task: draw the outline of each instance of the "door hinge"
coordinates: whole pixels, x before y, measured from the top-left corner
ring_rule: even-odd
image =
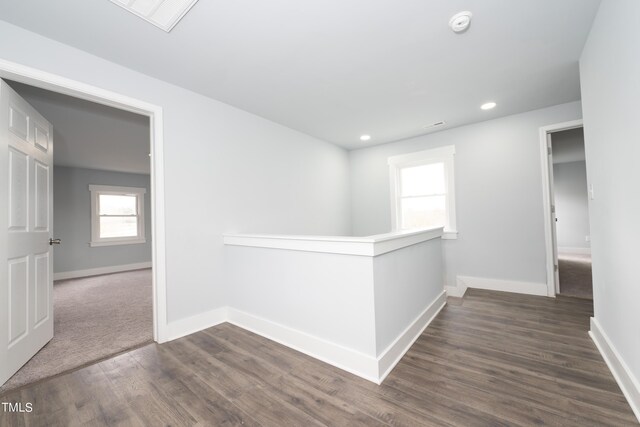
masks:
[[[549,145],[547,148],[547,152],[549,156],[550,155],[552,154],[552,149]]]
[[[558,271],[558,266],[556,263],[554,266],[554,271]]]

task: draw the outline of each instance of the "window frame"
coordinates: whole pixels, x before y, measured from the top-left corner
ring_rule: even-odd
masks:
[[[145,228],[145,218],[144,211],[146,188],[99,185],[89,185],[89,189],[91,193],[91,239],[89,243],[91,247],[134,244],[139,244],[146,243]],[[137,236],[100,238],[99,195],[136,195],[137,215]]]
[[[454,170],[455,156],[455,145],[450,145],[427,150],[411,153],[389,157],[388,161],[390,177],[391,217],[391,222],[393,231],[399,231],[403,230],[401,226],[402,221],[401,204],[401,179],[400,174],[402,169],[406,168],[426,165],[438,163],[443,163],[445,172],[445,208],[446,218],[442,239],[457,239],[458,230],[457,232],[455,197],[455,174]]]

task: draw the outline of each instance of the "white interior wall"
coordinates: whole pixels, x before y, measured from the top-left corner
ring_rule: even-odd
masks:
[[[640,286],[638,276],[638,239],[640,235],[640,201],[637,186],[640,181],[640,145],[639,141],[640,57],[637,50],[640,45],[640,2],[633,0],[603,0],[580,61],[584,114],[585,144],[589,184],[593,186],[593,200],[589,201],[593,271],[594,311],[601,334],[608,337],[609,343],[626,367],[618,372],[620,378],[635,378],[635,391],[629,380],[627,392],[640,420]]]
[[[226,266],[229,271],[230,295],[230,307],[337,345],[365,354],[375,356],[375,323],[373,281],[373,258],[362,256],[235,246],[227,246],[226,251]]]
[[[404,248],[400,251],[393,251],[373,258],[376,337],[376,356],[382,356],[384,352],[403,332],[410,325],[435,301],[442,292],[444,287],[444,279],[442,265],[442,251],[441,246],[442,240],[434,239]]]
[[[540,288],[546,293],[546,276],[539,132],[539,127],[581,118],[580,102],[574,102],[443,131],[394,143],[350,151],[352,207],[352,227],[355,235],[366,235],[387,232],[391,229],[389,173],[387,159],[392,156],[448,145],[456,145],[455,167],[456,204],[458,239],[443,241],[446,282],[448,286],[455,286],[457,275],[511,281],[514,285]]]
[[[349,238],[340,239],[312,238],[299,239],[276,236],[226,235],[226,266],[229,272],[230,307],[210,313],[209,324],[216,324],[225,320],[286,345],[374,382],[381,382],[445,304],[441,255],[441,228],[421,232],[401,233],[365,239]]]
[[[164,112],[165,163],[166,259],[168,321],[172,322],[225,305],[222,233],[227,231],[248,232],[252,231],[301,234],[349,234],[349,213],[348,156],[345,150],[203,96],[133,71],[1,21],[0,28],[4,42],[0,44],[0,58],[15,62],[133,97],[162,107]]]

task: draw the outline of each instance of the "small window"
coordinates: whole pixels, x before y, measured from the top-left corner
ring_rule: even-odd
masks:
[[[130,187],[117,187],[97,185],[90,185],[91,197],[91,217],[92,232],[90,246],[97,246],[145,243],[144,206],[144,195],[147,189]]]
[[[392,205],[392,217],[394,229],[401,230],[436,227],[440,226],[444,227],[444,238],[456,238],[457,234],[456,226],[454,176],[454,164],[455,146],[448,146],[435,149],[402,155],[389,158]]]

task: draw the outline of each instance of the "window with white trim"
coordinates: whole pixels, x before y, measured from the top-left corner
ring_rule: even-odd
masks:
[[[107,186],[101,185],[90,185],[89,189],[91,193],[91,246],[101,246],[145,243],[144,202],[145,188]]]
[[[455,239],[457,235],[455,205],[454,164],[455,146],[452,145],[393,157],[389,158],[391,189],[392,223],[395,230],[403,230],[444,226],[444,238]]]

